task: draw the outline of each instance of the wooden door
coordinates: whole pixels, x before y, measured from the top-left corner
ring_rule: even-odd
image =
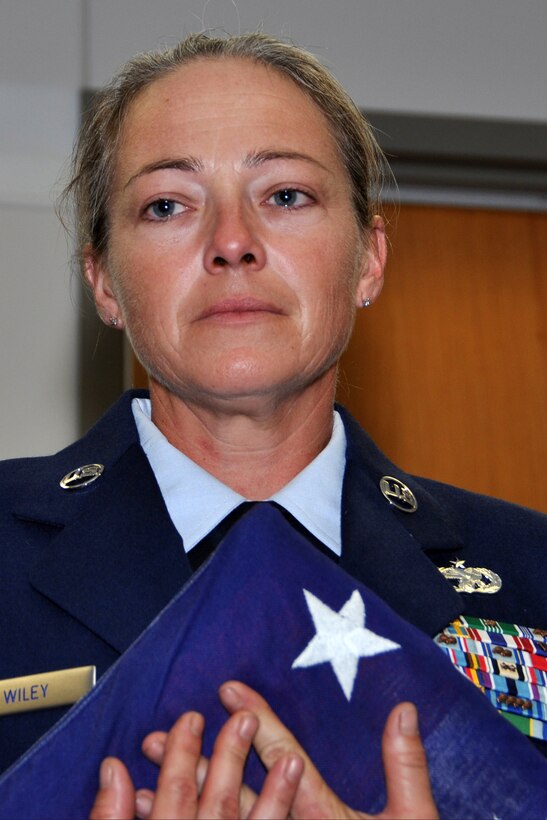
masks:
[[[383,294],[374,306],[359,312],[352,341],[342,360],[338,396],[374,438],[378,445],[399,465],[409,471],[547,511],[547,367],[547,215],[404,205],[391,232],[392,247]]]

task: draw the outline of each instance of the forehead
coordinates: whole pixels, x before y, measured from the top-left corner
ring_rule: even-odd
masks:
[[[134,101],[124,122],[118,153],[118,171],[122,177],[130,173],[140,164],[177,153],[195,155],[204,152],[206,161],[229,160],[236,162],[250,151],[272,148],[313,154],[345,175],[337,147],[324,114],[315,103],[295,82],[275,69],[244,58],[220,57],[194,60],[152,83]]]

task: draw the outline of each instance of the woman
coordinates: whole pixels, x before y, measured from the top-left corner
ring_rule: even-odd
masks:
[[[309,538],[331,553],[350,574],[365,582],[403,616],[433,636],[462,612],[530,624],[545,622],[544,586],[535,572],[544,546],[545,520],[536,514],[404,474],[389,463],[345,412],[333,413],[337,362],[350,336],[355,308],[372,306],[381,292],[386,251],[385,228],[378,214],[382,161],[370,129],[340,86],[310,55],[260,34],[217,40],[196,34],[166,53],[135,58],[97,98],[80,136],[69,194],[75,196],[83,271],[103,322],[124,331],[150,376],[150,397],[126,395],[86,437],[52,458],[6,464],[2,474],[8,573],[19,580],[3,596],[6,618],[19,638],[2,659],[2,678],[93,662],[101,675],[168,601],[221,536],[210,532],[244,501],[273,499]],[[459,595],[437,568],[453,560],[488,568],[504,581],[496,595]],[[6,717],[7,762],[17,755],[59,715],[54,711]]]

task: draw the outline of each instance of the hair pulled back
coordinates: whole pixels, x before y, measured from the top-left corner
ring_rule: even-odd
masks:
[[[313,55],[297,47],[263,33],[258,32],[234,36],[217,37],[204,33],[192,34],[173,47],[164,50],[137,55],[120,70],[107,85],[95,94],[85,117],[73,152],[71,178],[63,194],[62,203],[72,209],[78,254],[89,244],[97,254],[107,251],[109,235],[109,202],[121,130],[133,102],[140,93],[157,80],[196,59],[219,58],[248,59],[273,68],[296,83],[324,114],[339,151],[351,184],[354,211],[359,224],[366,227],[380,207],[380,195],[387,165],[370,126],[342,86]]]

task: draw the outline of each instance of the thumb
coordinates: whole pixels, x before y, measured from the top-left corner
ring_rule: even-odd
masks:
[[[135,813],[135,794],[130,776],[124,764],[116,758],[105,758],[101,764],[99,777],[100,787],[97,793],[93,807],[90,813],[90,820],[133,820]]]
[[[393,709],[386,722],[382,740],[382,752],[387,790],[387,804],[382,816],[386,818],[420,818],[424,820],[435,820],[439,817],[432,794],[425,751],[419,735],[417,710],[412,703],[401,703]]]

